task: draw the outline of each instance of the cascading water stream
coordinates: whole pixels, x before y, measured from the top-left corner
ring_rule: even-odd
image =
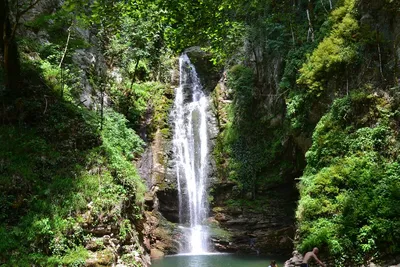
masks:
[[[208,173],[208,141],[207,118],[208,99],[204,93],[195,69],[191,63],[187,55],[183,54],[179,59],[180,83],[175,92],[174,108],[172,114],[174,122],[174,133],[173,140],[174,152],[176,160],[176,167],[179,201],[179,213],[180,223],[185,224],[191,224],[185,235],[187,246],[181,247],[181,252],[185,253],[200,254],[208,252],[208,235],[206,227],[203,224],[207,217],[208,209],[206,194],[207,179]]]

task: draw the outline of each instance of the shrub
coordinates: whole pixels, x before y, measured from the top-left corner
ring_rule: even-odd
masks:
[[[345,0],[343,5],[333,11],[330,20],[332,20],[334,25],[329,36],[326,37],[318,46],[308,58],[300,70],[300,75],[296,83],[307,86],[307,90],[314,95],[320,95],[323,90],[324,90],[325,84],[330,73],[344,67],[353,62],[357,55],[357,47],[356,38],[359,27],[358,23],[354,16],[355,12],[356,0]]]
[[[301,196],[296,215],[299,222],[300,236],[299,250],[305,251],[315,246],[326,247],[331,255],[335,256],[337,265],[350,264],[362,264],[373,258],[386,257],[400,252],[395,240],[400,238],[400,231],[396,230],[399,225],[398,219],[400,183],[398,175],[399,161],[399,149],[390,145],[390,140],[397,139],[397,131],[390,122],[395,116],[396,106],[392,106],[383,98],[376,95],[372,96],[365,93],[355,93],[347,97],[335,101],[330,111],[321,119],[316,128],[313,137],[313,145],[306,154],[307,165],[299,187]]]

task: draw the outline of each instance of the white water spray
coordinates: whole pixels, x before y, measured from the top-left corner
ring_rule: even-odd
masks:
[[[176,162],[176,168],[179,199],[179,217],[181,223],[190,223],[190,226],[185,237],[188,246],[181,248],[182,253],[202,254],[208,252],[208,235],[206,227],[203,224],[207,218],[208,208],[206,196],[206,192],[208,171],[208,141],[207,118],[208,99],[204,93],[195,69],[191,63],[187,55],[183,54],[179,59],[180,83],[175,92],[174,108],[172,114],[175,125],[174,130],[173,143]]]

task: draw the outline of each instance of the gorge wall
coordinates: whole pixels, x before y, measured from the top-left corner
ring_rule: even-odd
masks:
[[[212,158],[210,165],[208,196],[210,212],[207,222],[213,247],[222,252],[289,254],[293,248],[303,253],[318,245],[323,256],[336,266],[368,266],[372,261],[383,266],[398,263],[400,232],[399,216],[400,130],[400,64],[400,1],[386,0],[179,1],[136,1],[135,9],[126,1],[21,1],[21,5],[5,5],[14,1],[1,1],[2,37],[10,35],[10,23],[15,23],[15,39],[0,40],[1,77],[0,82],[0,237],[0,264],[19,266],[149,265],[150,258],[179,252],[183,233],[177,225],[179,210],[170,112],[178,79],[176,54],[183,51],[182,47],[201,44],[211,53],[204,53],[197,47],[186,50],[199,73],[206,94],[212,103],[208,112]],[[11,68],[21,68],[21,77],[7,69],[7,56],[12,56]],[[25,4],[28,9],[21,17],[17,16]],[[6,84],[9,77],[15,82],[12,89]],[[14,52],[7,53],[10,40]]]
[[[287,176],[285,183],[259,188],[256,193],[256,198],[240,189],[237,182],[228,178],[215,160],[215,149],[210,160],[208,196],[210,207],[210,212],[208,222],[213,250],[222,252],[287,254],[292,250],[294,234],[294,216],[295,204],[298,196],[293,181],[293,177],[296,173],[296,168],[292,168],[289,172],[282,170],[282,174]],[[149,192],[146,197],[147,208],[146,215],[150,222],[156,222],[147,230],[149,248],[153,253],[153,258],[165,254],[176,253],[180,244],[176,242],[183,233],[175,226],[179,221],[179,208],[175,164],[172,151],[171,134],[166,137],[158,130],[155,135],[152,143],[147,148],[138,165],[141,176],[146,179]],[[215,147],[224,129],[223,116],[224,109],[231,101],[223,74],[213,67],[208,58],[207,54],[196,48],[190,48],[186,52],[197,69],[206,92],[212,102],[208,114],[208,120],[210,140],[210,147]],[[290,141],[286,140],[285,149],[282,153],[288,161],[293,161],[294,148],[289,145]],[[172,86],[177,86],[176,70],[172,74],[174,82]]]
[[[383,261],[386,256],[395,259],[397,245],[393,238],[396,233],[393,222],[396,198],[398,188],[395,184],[398,159],[398,125],[397,120],[399,68],[398,27],[398,1],[333,1],[334,7],[328,9],[323,2],[307,6],[297,1],[291,11],[298,23],[298,32],[293,33],[293,24],[278,19],[269,25],[269,29],[281,26],[287,30],[287,37],[292,37],[293,44],[284,43],[274,31],[257,31],[245,45],[242,59],[222,74],[222,80],[212,92],[215,106],[214,112],[219,130],[215,143],[214,156],[216,167],[216,177],[210,191],[210,202],[213,207],[209,225],[215,225],[216,229],[213,240],[220,251],[275,252],[290,252],[294,240],[294,246],[302,252],[319,245],[324,255],[337,255],[335,263],[339,266],[365,264],[371,260],[372,255]],[[359,206],[365,211],[390,206],[390,210],[372,219],[350,203],[365,203]],[[372,205],[366,189],[372,194],[381,192],[388,181],[394,191],[386,192],[381,200]],[[279,5],[271,5],[270,9],[282,12]],[[390,250],[384,249],[385,239],[391,244]],[[382,232],[391,232],[391,237],[382,236]],[[308,10],[309,18],[302,14],[303,10]],[[357,222],[354,228],[348,221]],[[365,162],[375,162],[366,167]],[[358,192],[351,198],[350,192]],[[378,189],[371,186],[379,183]],[[346,251],[354,251],[351,256]],[[295,220],[299,228],[295,229]],[[341,225],[347,225],[346,231]],[[272,247],[271,243],[280,245]]]

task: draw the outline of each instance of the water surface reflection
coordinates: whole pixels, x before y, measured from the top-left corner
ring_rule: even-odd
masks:
[[[179,254],[181,255],[168,256],[162,259],[157,260],[153,260],[152,267],[268,267],[271,260],[276,260],[279,267],[283,267],[285,259],[281,257],[265,256],[244,256],[232,254],[209,254],[201,255]]]

